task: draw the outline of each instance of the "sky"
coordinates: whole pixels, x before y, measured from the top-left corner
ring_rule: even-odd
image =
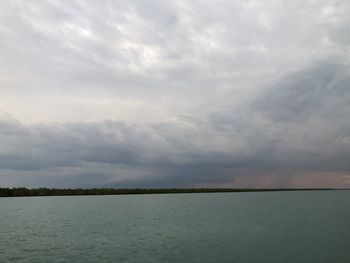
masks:
[[[231,0],[139,0],[33,1],[5,0],[0,2],[0,187],[225,187],[350,187],[350,2],[338,0],[271,0],[267,1]]]

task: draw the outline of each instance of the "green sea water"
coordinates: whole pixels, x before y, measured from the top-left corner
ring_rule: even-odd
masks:
[[[108,196],[83,196],[0,198],[0,262],[163,262],[246,262],[287,263],[350,262],[350,191],[298,191],[292,192],[215,193]]]

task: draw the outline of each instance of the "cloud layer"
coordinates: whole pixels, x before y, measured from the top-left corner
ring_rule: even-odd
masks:
[[[198,186],[225,187],[350,187],[350,89],[350,38],[346,35],[349,24],[350,5],[345,1],[271,1],[264,3],[257,1],[150,1],[130,1],[95,1],[63,3],[59,1],[4,1],[0,3],[0,135],[0,185],[11,186],[90,187],[110,186],[121,187],[191,187]]]

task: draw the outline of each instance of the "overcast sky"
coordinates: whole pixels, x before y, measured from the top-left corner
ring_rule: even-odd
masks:
[[[0,186],[53,187],[350,187],[350,2],[338,0],[278,0],[264,1],[230,0],[225,1],[185,0],[168,1],[162,0],[18,1],[0,0]]]

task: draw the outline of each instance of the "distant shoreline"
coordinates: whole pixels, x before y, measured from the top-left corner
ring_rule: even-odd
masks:
[[[309,191],[332,190],[348,190],[350,189],[330,188],[131,188],[127,189],[123,188],[122,189],[114,188],[81,188],[67,189],[45,188],[32,188],[32,189],[20,187],[18,188],[0,188],[0,197],[18,197],[41,196],[72,196],[95,195],[119,195],[152,194],[169,194],[192,193],[217,193],[240,192],[261,192],[284,191]]]

